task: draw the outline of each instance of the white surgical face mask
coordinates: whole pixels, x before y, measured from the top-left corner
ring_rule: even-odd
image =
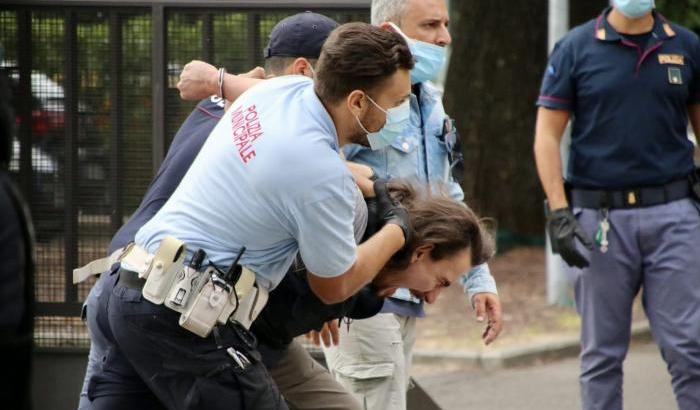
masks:
[[[392,144],[404,130],[410,116],[410,107],[408,99],[396,107],[385,109],[378,105],[372,98],[365,94],[371,103],[380,110],[386,114],[386,121],[383,127],[379,130],[375,132],[369,132],[364,126],[357,115],[355,115],[356,120],[367,136],[371,150],[378,150]]]
[[[407,43],[412,54],[415,60],[414,66],[411,70],[411,83],[414,84],[430,80],[436,77],[442,69],[446,61],[446,48],[433,44],[413,39],[407,36],[393,23],[389,23],[395,31],[403,37]]]
[[[613,4],[617,10],[618,10],[624,15],[629,18],[635,19],[643,16],[650,12],[654,7],[654,0],[613,0]]]

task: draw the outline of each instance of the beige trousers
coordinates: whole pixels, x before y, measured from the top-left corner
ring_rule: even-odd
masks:
[[[387,314],[379,314],[371,318],[353,321],[348,328],[343,324],[340,330],[340,342],[337,347],[323,348],[330,371],[340,383],[353,393],[366,410],[406,410],[406,395],[408,387],[413,346],[415,341],[415,328],[416,318]]]
[[[274,368],[269,370],[270,375],[276,383],[283,397],[291,410],[362,410],[361,405],[345,388],[336,381],[326,369],[312,358],[299,342],[293,341],[288,348],[287,351]]]

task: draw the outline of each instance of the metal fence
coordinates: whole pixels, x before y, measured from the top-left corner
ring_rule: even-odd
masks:
[[[341,22],[369,20],[369,0],[363,1],[166,1],[79,1],[18,0],[17,4],[0,3],[0,44],[5,51],[0,58],[0,67],[11,80],[18,127],[10,169],[30,204],[37,233],[36,312],[35,340],[39,346],[55,348],[84,347],[88,342],[84,326],[79,319],[81,304],[95,280],[74,287],[71,282],[72,269],[104,255],[111,236],[136,208],[175,133],[194,105],[181,101],[175,87],[181,67],[192,59],[201,59],[226,68],[231,72],[242,72],[263,63],[262,51],[272,27],[283,17],[305,10],[315,10]]]

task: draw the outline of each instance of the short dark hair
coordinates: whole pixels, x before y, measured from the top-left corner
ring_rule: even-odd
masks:
[[[285,71],[289,65],[291,65],[298,57],[272,56],[265,59],[265,63],[264,66],[266,75],[280,76],[285,74]],[[318,59],[309,58],[305,58],[313,67]]]
[[[316,69],[315,91],[322,100],[329,103],[334,103],[346,96],[353,90],[360,89],[369,92],[378,86],[399,69],[412,69],[414,64],[413,57],[405,40],[397,33],[364,23],[356,22],[341,25],[331,33],[324,45]]]

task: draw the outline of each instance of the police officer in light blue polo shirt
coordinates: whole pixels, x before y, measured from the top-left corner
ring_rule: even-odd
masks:
[[[700,409],[700,208],[693,159],[693,145],[686,136],[689,118],[696,134],[700,134],[700,42],[696,34],[670,22],[653,9],[653,0],[614,0],[611,6],[594,20],[574,29],[556,45],[545,72],[539,99],[535,149],[538,172],[548,199],[548,226],[553,250],[563,257],[575,282],[576,306],[582,318],[580,382],[584,409],[622,410],[622,368],[629,344],[633,300],[642,288],[642,301],[656,341],[668,368],[680,410]],[[559,142],[570,118],[572,125],[568,170],[562,171]]]
[[[128,408],[121,393],[127,385],[133,401],[143,406],[158,407],[157,400],[145,386],[140,377],[121,364],[128,361],[116,351],[104,312],[107,308],[106,300],[114,284],[118,268],[113,267],[110,271],[104,272],[92,288],[84,304],[83,316],[90,334],[90,351],[79,406],[81,410],[109,407],[112,402]],[[113,237],[108,249],[108,255],[133,241],[135,234],[164,204],[177,187],[212,130],[224,114],[224,99],[212,94],[201,100],[179,129],[172,142],[160,168],[147,190],[138,208]],[[272,336],[281,334],[287,329],[266,327],[263,340],[260,339],[260,326],[250,328],[258,339],[262,358],[287,402],[298,407],[302,391],[313,396],[304,400],[316,400],[321,403],[332,399],[339,407],[350,408],[348,393],[322,372],[309,370],[319,368],[309,365],[312,358],[307,355],[295,354],[301,348],[280,349],[280,342]],[[275,76],[308,72],[309,59],[318,60],[323,43],[338,23],[317,13],[305,12],[285,18],[273,28],[265,55],[266,74]],[[284,304],[285,310],[291,295],[280,302],[278,294],[289,295],[302,280],[298,275],[288,275],[282,283],[286,286],[272,294],[261,316],[279,321],[289,321],[290,315],[269,314],[268,310],[274,312],[275,305]],[[342,303],[346,310],[359,303],[363,307],[372,302],[365,291]],[[288,368],[293,369],[294,389],[278,377]],[[367,218],[366,209],[358,208],[355,216],[357,225],[364,227],[363,218]],[[339,309],[333,305],[325,305],[327,314]],[[314,317],[309,317],[299,328],[314,323]],[[112,374],[120,374],[116,380],[112,379]],[[119,382],[119,388],[115,388],[113,381]],[[285,366],[276,366],[277,360]],[[306,295],[294,295],[301,299]]]
[[[187,243],[187,264],[195,249],[206,251],[205,263],[225,271],[240,254],[239,263],[254,272],[257,287],[270,290],[280,282],[298,251],[307,265],[310,288],[326,303],[343,301],[370,281],[386,261],[410,239],[405,209],[386,201],[380,213],[386,223],[365,245],[355,246],[353,227],[356,186],[337,150],[348,142],[369,144],[366,129],[374,131],[399,124],[409,91],[409,72],[414,62],[405,42],[393,33],[356,22],[335,29],[324,46],[314,82],[305,77],[293,76],[268,80],[240,96],[212,132],[176,190],[160,211],[136,233],[136,244],[154,254],[168,235]],[[144,282],[136,276],[136,267],[123,262],[108,302],[108,323],[118,349],[161,403],[167,408],[286,408],[259,359],[253,335],[238,323],[217,326],[205,339],[178,326],[179,313],[145,300],[141,294]]]
[[[180,185],[161,210],[136,233],[135,242],[154,253],[164,236],[171,235],[185,242],[192,249],[206,249],[208,259],[217,265],[226,266],[231,264],[242,246],[247,247],[240,262],[257,273],[257,283],[268,289],[274,288],[291,263],[298,248],[310,270],[323,277],[335,277],[349,270],[355,261],[355,240],[351,233],[352,225],[330,221],[352,221],[356,188],[351,175],[336,153],[340,146],[332,119],[316,95],[310,79],[298,75],[266,81],[238,99],[214,129]]]

